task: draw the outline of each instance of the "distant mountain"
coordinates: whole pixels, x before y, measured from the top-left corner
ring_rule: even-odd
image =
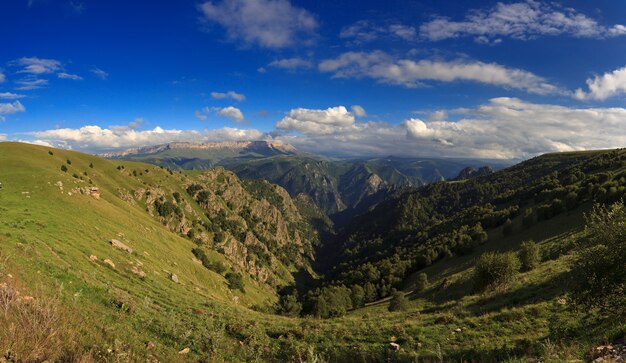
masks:
[[[107,158],[140,161],[174,169],[203,170],[221,166],[235,172],[242,179],[264,179],[283,187],[294,197],[302,193],[306,194],[328,215],[342,214],[341,220],[367,209],[395,188],[402,187],[419,187],[430,183],[454,178],[465,168],[477,168],[486,164],[496,168],[504,167],[506,163],[464,159],[445,159],[405,158],[397,157],[344,159],[323,157],[299,151],[291,145],[267,141],[248,141],[242,142],[192,143],[172,143],[111,153],[101,154]]]
[[[269,141],[235,141],[231,142],[209,142],[205,143],[177,142],[131,149],[115,152],[103,153],[98,156],[110,159],[126,159],[146,162],[170,168],[194,170],[204,170],[212,168],[222,162],[226,163],[232,159],[246,159],[282,155],[294,155],[300,153],[292,145]]]
[[[492,168],[488,166],[483,167],[478,168],[480,169],[476,169],[472,167],[467,167],[462,170],[461,171],[456,178],[452,179],[456,181],[465,180],[477,177],[488,175],[494,172]]]

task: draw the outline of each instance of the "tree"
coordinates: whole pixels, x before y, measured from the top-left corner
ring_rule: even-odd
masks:
[[[286,295],[281,296],[279,301],[278,312],[283,315],[292,316],[298,316],[302,309],[302,304],[298,300],[298,295],[296,290],[294,293]]]
[[[566,207],[568,210],[572,210],[576,208],[578,204],[578,195],[577,193],[572,191],[573,192],[568,193],[565,198],[565,203]]]
[[[228,283],[229,288],[232,290],[238,289],[242,292],[245,292],[244,287],[243,279],[241,274],[238,273],[228,272],[225,277]]]
[[[353,308],[359,308],[364,306],[365,302],[365,290],[359,285],[353,285],[351,288],[351,296],[352,304]]]
[[[533,241],[531,240],[522,242],[521,249],[519,253],[519,257],[521,264],[522,270],[529,271],[535,268],[539,263],[541,258],[540,249],[538,245]]]
[[[419,292],[425,290],[428,285],[428,278],[426,273],[423,272],[418,274],[417,279],[415,291]]]
[[[526,228],[528,228],[532,226],[535,222],[535,217],[534,212],[532,208],[527,208],[529,209],[526,209],[522,218],[522,225]]]
[[[503,253],[495,252],[487,252],[480,256],[476,263],[474,273],[474,285],[476,290],[495,289],[505,288],[515,277],[519,272],[521,264],[516,254],[512,252]]]
[[[393,293],[393,294],[389,304],[388,309],[390,312],[401,311],[405,311],[408,307],[408,300],[405,296],[401,291],[397,291]]]
[[[67,169],[66,165],[61,165],[61,168],[60,168],[62,172],[66,172],[68,171],[68,167]]]
[[[588,238],[583,239],[577,250],[577,257],[572,266],[574,286],[572,293],[572,298],[575,304],[584,308],[596,308],[604,314],[623,319],[626,319],[626,209],[623,203],[619,202],[609,206],[596,205],[590,214],[586,216]]]

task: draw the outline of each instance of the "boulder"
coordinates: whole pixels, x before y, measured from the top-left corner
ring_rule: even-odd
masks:
[[[108,259],[106,259],[102,262],[105,264],[114,269],[115,269],[115,265],[112,260]]]
[[[170,278],[173,282],[178,283],[179,283],[179,280],[176,274],[172,273],[170,274]]]
[[[97,256],[93,255],[90,255],[89,258],[90,261],[94,262],[98,261],[98,260]]]
[[[178,352],[178,354],[182,355],[187,354],[190,352],[190,348],[187,347]]]
[[[119,249],[132,254],[133,250],[129,247],[120,241],[115,239],[111,239],[113,240],[110,240],[110,244],[115,248]]]
[[[394,342],[390,342],[392,343],[389,343],[390,347],[391,350],[398,351],[400,350],[400,345]]]

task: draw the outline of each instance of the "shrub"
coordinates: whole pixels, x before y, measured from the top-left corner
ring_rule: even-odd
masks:
[[[522,270],[529,271],[535,268],[538,264],[541,258],[540,249],[538,245],[533,241],[526,241],[521,244],[521,249],[519,253],[519,257],[521,264]]]
[[[302,304],[298,300],[297,291],[292,294],[284,295],[280,297],[279,304],[277,310],[281,315],[292,316],[298,316],[302,309]]]
[[[49,156],[50,155],[54,155],[55,154],[51,151],[48,151]]]
[[[596,205],[590,214],[586,216],[587,225],[586,230],[588,238],[582,241],[577,251],[577,257],[572,267],[574,285],[572,297],[575,304],[584,308],[596,308],[604,314],[624,319],[626,315],[626,265],[626,208],[622,202],[607,206]]]
[[[529,208],[525,210],[522,220],[522,223],[525,228],[529,228],[530,227],[535,223],[535,217],[534,212],[532,208]]]
[[[61,169],[62,172],[66,172],[68,171],[68,167],[67,169],[66,165],[62,165],[60,169]]]
[[[400,291],[397,291],[393,293],[393,294],[389,304],[388,309],[390,312],[401,311],[405,311],[408,307],[408,301],[404,294]]]
[[[225,277],[228,283],[229,288],[232,290],[240,290],[241,292],[245,292],[243,278],[241,274],[232,272],[228,272]]]
[[[94,167],[93,163],[90,163],[89,166],[90,168],[94,168]]]
[[[426,273],[422,272],[423,273],[418,274],[417,278],[416,287],[415,291],[420,292],[418,291],[423,291],[428,285],[428,278]]]
[[[481,255],[477,261],[475,266],[474,277],[474,285],[476,290],[495,289],[505,288],[515,277],[518,273],[521,265],[519,260],[516,254],[512,252],[503,253],[493,252],[488,252]]]
[[[68,165],[71,165],[72,163],[70,159],[66,159],[68,160],[66,161]]]

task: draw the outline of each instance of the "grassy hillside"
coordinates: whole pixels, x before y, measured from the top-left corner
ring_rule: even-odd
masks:
[[[409,299],[402,311],[389,312],[389,297],[379,298],[359,308],[348,308],[345,315],[329,319],[278,316],[270,308],[278,299],[276,290],[292,281],[291,275],[306,270],[307,245],[317,238],[307,220],[329,228],[331,222],[303,195],[292,201],[284,190],[263,182],[241,182],[231,173],[219,169],[206,172],[173,172],[146,164],[106,160],[85,154],[16,143],[0,143],[0,327],[0,351],[8,361],[290,361],[298,362],[391,361],[565,361],[584,358],[595,344],[608,343],[622,336],[626,327],[593,311],[572,311],[568,292],[576,246],[587,238],[583,216],[596,201],[618,199],[623,171],[623,152],[549,155],[483,179],[444,183],[409,192],[413,196],[389,201],[407,203],[395,223],[414,237],[421,231],[408,228],[420,215],[410,212],[426,198],[439,202],[431,211],[439,220],[430,236],[442,247],[446,246],[436,233],[467,224],[472,205],[447,204],[450,190],[460,192],[462,202],[484,184],[495,206],[490,211],[506,210],[537,185],[553,187],[536,189],[521,210],[553,203],[561,189],[591,190],[570,209],[525,224],[523,210],[511,215],[511,231],[503,234],[504,225],[484,226],[488,239],[463,252],[442,256],[428,266],[407,272],[395,286]],[[519,251],[521,242],[531,239],[539,243],[542,259],[534,269],[522,272],[504,289],[477,291],[472,282],[476,258],[486,251]],[[382,261],[385,251],[394,251],[395,232],[379,236],[383,245],[367,244]],[[271,263],[260,265],[279,280],[272,284],[248,268],[268,255]],[[379,211],[361,227],[364,236],[383,227],[385,214]],[[201,247],[213,269],[220,261],[226,270],[220,273],[204,266],[191,251]],[[284,243],[273,244],[262,236],[274,229],[284,231]],[[242,274],[244,291],[228,285],[227,272]],[[242,258],[230,250],[258,245]],[[132,253],[111,246],[113,238],[133,249]],[[427,273],[428,283],[424,289],[418,289],[421,273]],[[89,194],[88,187],[99,187],[100,199]],[[568,179],[578,168],[584,175]],[[397,211],[384,204],[392,218]],[[283,246],[299,246],[295,252]]]

